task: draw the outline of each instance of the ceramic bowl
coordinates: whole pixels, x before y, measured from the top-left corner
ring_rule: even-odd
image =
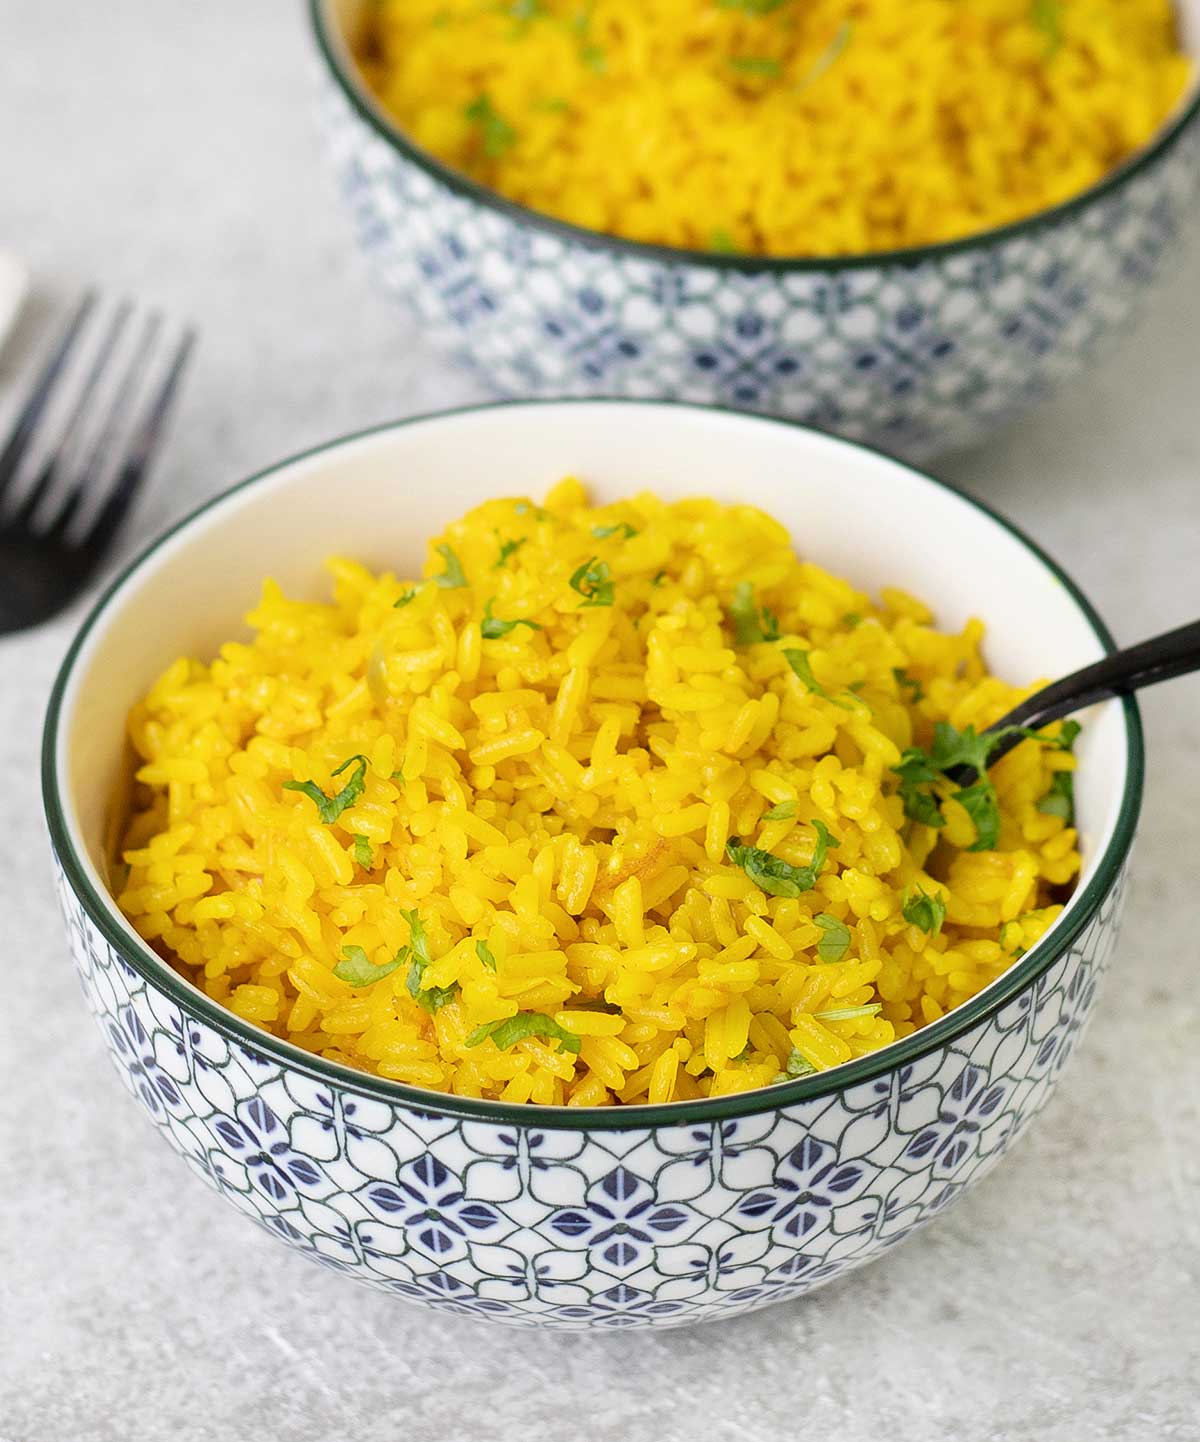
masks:
[[[256,601],[265,570],[296,594],[326,595],[321,558],[339,551],[380,567],[418,568],[427,535],[487,496],[536,493],[570,470],[585,476],[601,502],[648,487],[671,499],[701,493],[729,501],[753,498],[792,528],[804,552],[869,589],[893,582],[924,596],[947,628],[987,617],[990,664],[1016,680],[1061,673],[1102,656],[1110,637],[1078,589],[1030,540],[955,491],[857,445],[767,419],[666,404],[568,401],[494,406],[406,422],[336,442],[263,472],[203,507],[146,551],[99,602],[68,654],[52,695],[45,734],[44,790],[68,934],[88,1002],[124,1082],[171,1149],[242,1212],[311,1259],[381,1289],[451,1311],[536,1327],[577,1328],[671,1325],[728,1315],[801,1294],[884,1253],[957,1200],[1000,1159],[1049,1098],[1077,1042],[1112,954],[1142,784],[1141,732],[1132,701],[1093,709],[1080,741],[1078,808],[1086,870],[1057,926],[989,990],[917,1034],[834,1071],[758,1092],[693,1103],[583,1110],[543,1108],[460,1099],[365,1075],[296,1050],[224,1010],[161,961],[120,917],[106,885],[106,843],[125,762],[124,720],[128,707],[178,653],[211,654]]]
[[[469,363],[491,389],[502,395],[660,397],[718,404],[784,416],[914,459],[979,441],[1091,361],[1099,341],[1118,331],[1179,240],[1200,171],[1200,95],[1191,96],[1148,148],[1078,198],[1026,221],[958,242],[865,257],[758,261],[628,242],[559,222],[512,203],[436,161],[405,138],[360,84],[347,42],[359,24],[365,0],[309,0],[325,80],[324,128],[357,235],[385,289],[418,315],[423,335]],[[1200,0],[1183,0],[1192,47],[1200,57]]]

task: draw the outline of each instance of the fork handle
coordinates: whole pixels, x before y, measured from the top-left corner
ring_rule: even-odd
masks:
[[[1194,621],[1174,630],[1113,654],[1042,689],[1021,703],[989,730],[1011,725],[1040,727],[1101,700],[1127,695],[1144,688],[1200,669],[1200,621]]]

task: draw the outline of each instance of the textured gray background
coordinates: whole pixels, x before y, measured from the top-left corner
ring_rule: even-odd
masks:
[[[527,1438],[742,1442],[834,1435],[842,1442],[1200,1438],[1200,1018],[1196,990],[1200,797],[1200,681],[1179,682],[1146,698],[1150,762],[1138,881],[1119,962],[1083,1051],[1036,1131],[980,1191],[889,1260],[802,1302],[708,1328],[655,1335],[537,1336],[431,1315],[365,1292],[286,1253],[187,1176],[121,1091],[76,991],[51,894],[34,759],[44,697],[81,609],[50,627],[0,644],[0,798],[4,820],[0,994],[0,1437],[7,1442],[239,1442],[244,1439],[452,1442]],[[199,324],[204,340],[167,457],[125,544],[127,553],[195,503],[265,463],[345,430],[474,396],[375,296],[352,248],[311,130],[309,48],[297,5],[281,0],[123,0],[87,5],[0,0],[0,239],[36,266],[43,301],[60,307],[89,279],[161,304]],[[1191,248],[1140,330],[1095,374],[985,451],[945,461],[940,470],[1016,517],[1068,566],[1124,641],[1200,614],[1200,252]],[[13,397],[13,354],[0,367],[0,414]]]

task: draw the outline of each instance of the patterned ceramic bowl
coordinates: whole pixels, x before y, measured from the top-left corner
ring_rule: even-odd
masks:
[[[464,1100],[361,1074],[294,1049],[225,1011],[162,962],[122,920],[106,887],[106,847],[123,772],[124,718],[130,704],[177,653],[207,654],[239,628],[267,570],[294,593],[324,593],[320,558],[335,550],[381,566],[418,566],[425,536],[484,497],[535,491],[569,469],[583,473],[602,502],[644,487],[670,497],[701,493],[729,501],[751,496],[792,527],[805,552],[869,588],[892,582],[922,594],[951,628],[977,613],[989,621],[989,659],[1001,673],[1023,678],[1061,673],[1103,655],[1109,635],[1070,580],[1026,538],[959,493],[853,444],[762,418],[663,404],[568,402],[497,406],[403,423],[338,442],[262,473],[207,505],[149,549],[102,598],[72,647],[54,689],[45,732],[44,789],[68,933],[87,999],[125,1083],[172,1150],[241,1211],[312,1259],[381,1289],[452,1311],[526,1325],[571,1328],[671,1325],[728,1315],[801,1294],[883,1253],[948,1207],[995,1164],[1046,1102],[1079,1038],[1112,951],[1141,789],[1142,741],[1134,703],[1097,708],[1086,720],[1076,789],[1086,869],[1076,895],[1051,933],[985,993],[913,1036],[827,1074],[720,1100],[618,1109],[553,1109]]]
[[[627,242],[559,222],[512,203],[446,167],[412,144],[382,113],[358,79],[346,40],[355,34],[366,0],[309,0],[328,85],[323,115],[340,180],[360,240],[385,288],[418,314],[424,334],[470,364],[500,395],[661,397],[727,405],[793,418],[914,459],[977,441],[1044,396],[1057,381],[1088,364],[1098,339],[1117,330],[1166,259],[1184,223],[1200,171],[1200,95],[1192,96],[1148,148],[1080,197],[1043,214],[965,241],[850,259],[758,261]],[[1182,0],[1193,47],[1200,56],[1200,0]]]

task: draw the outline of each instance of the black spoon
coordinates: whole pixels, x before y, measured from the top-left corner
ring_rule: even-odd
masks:
[[[1196,621],[1118,652],[1061,679],[1033,694],[982,733],[986,736],[1013,727],[1039,728],[1099,701],[1119,697],[1172,678],[1200,670],[1200,621]],[[1000,737],[986,759],[989,766],[1021,742],[1020,732]],[[978,773],[968,765],[949,768],[945,774],[959,786],[968,786],[978,779]]]

